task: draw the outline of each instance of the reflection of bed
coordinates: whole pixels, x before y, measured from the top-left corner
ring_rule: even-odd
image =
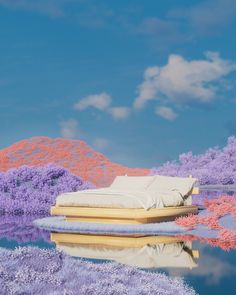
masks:
[[[192,268],[197,266],[195,259],[199,257],[199,254],[197,250],[191,250],[191,242],[183,242],[174,237],[166,236],[168,237],[162,236],[138,237],[134,238],[126,237],[106,237],[86,235],[68,234],[62,234],[52,233],[51,238],[56,244],[57,249],[63,251],[71,256],[92,259],[114,260],[120,263],[126,264],[143,268],[164,268],[171,267]]]
[[[68,221],[102,222],[109,223],[147,223],[173,219],[178,216],[197,212],[197,207],[191,204],[191,194],[198,194],[198,189],[193,187],[197,179],[191,178],[168,177],[156,175],[158,176],[131,177],[125,176],[117,177],[109,188],[94,189],[70,193],[65,193],[57,197],[56,205],[51,208],[51,215],[64,215]]]

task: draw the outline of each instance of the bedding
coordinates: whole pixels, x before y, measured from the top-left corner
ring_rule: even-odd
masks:
[[[143,268],[152,268],[181,267],[192,268],[197,266],[195,261],[191,254],[191,250],[188,246],[188,242],[179,242],[175,243],[165,244],[150,245],[146,245],[140,248],[119,248],[100,246],[99,245],[95,246],[61,243],[56,246],[58,250],[60,250],[71,256],[85,258],[94,259],[113,260],[117,262]]]
[[[133,190],[137,191],[141,190],[142,191],[146,190],[148,186],[152,183],[155,178],[155,176],[129,176],[125,175],[127,176],[117,176],[114,180],[110,186],[110,189],[121,190]]]
[[[179,206],[183,205],[184,201],[182,195],[177,191],[162,191],[157,192],[153,191],[137,191],[113,190],[109,188],[102,189],[93,189],[75,192],[62,194],[57,197],[56,202],[56,206],[81,206],[85,207],[116,208],[143,208],[147,210],[154,208],[162,208],[172,206]]]
[[[197,181],[197,179],[196,178],[186,177],[188,178],[178,177],[171,177],[167,176],[156,175],[153,179],[149,184],[146,190],[149,191],[163,191],[168,190],[173,191],[177,191],[183,196],[188,196]]]
[[[91,189],[76,192],[64,193],[58,196],[56,200],[56,206],[66,206],[71,207],[75,206],[109,208],[142,208],[148,210],[152,208],[159,208],[180,206],[192,203],[186,201],[196,181],[196,178],[185,178],[161,176],[158,175],[154,176],[117,176],[109,188]]]

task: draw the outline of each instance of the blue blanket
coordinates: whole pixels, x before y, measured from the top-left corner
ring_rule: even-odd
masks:
[[[55,232],[66,232],[86,234],[94,234],[129,235],[139,234],[152,235],[169,235],[173,236],[178,235],[195,235],[200,237],[209,238],[216,238],[218,234],[218,230],[213,230],[203,225],[198,225],[194,230],[188,230],[178,225],[174,221],[168,222],[155,223],[143,224],[109,224],[85,222],[75,222],[65,221],[64,217],[57,216],[55,217],[49,217],[35,220],[34,223],[37,226],[44,229]]]

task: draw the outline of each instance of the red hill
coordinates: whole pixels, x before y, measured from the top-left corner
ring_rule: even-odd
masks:
[[[81,140],[75,140],[59,138],[53,139],[46,137],[35,137],[20,141],[4,149],[0,150],[0,171],[6,171],[11,168],[17,168],[23,165],[34,166],[41,166],[50,163],[54,163],[66,168],[71,172],[82,177],[83,179],[91,182],[98,186],[106,186],[111,183],[115,176],[127,174],[130,175],[146,175],[149,173],[149,169],[134,168],[129,168],[112,162],[102,154],[94,150]]]

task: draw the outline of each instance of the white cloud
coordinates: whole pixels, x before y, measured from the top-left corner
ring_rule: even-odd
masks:
[[[93,146],[97,149],[100,150],[104,150],[108,148],[110,143],[109,140],[108,140],[104,138],[95,138],[93,142]]]
[[[143,108],[147,101],[157,99],[160,101],[164,100],[173,102],[179,104],[195,101],[205,103],[209,102],[216,98],[218,88],[215,83],[220,81],[220,79],[236,69],[236,64],[230,61],[220,58],[219,54],[214,52],[207,52],[205,55],[207,59],[201,60],[196,60],[188,61],[179,55],[173,54],[170,55],[167,64],[161,67],[156,66],[147,68],[144,74],[144,80],[138,87],[138,95],[135,100],[134,106],[137,110]]]
[[[171,108],[163,106],[159,107],[157,107],[155,111],[156,114],[170,121],[172,121],[176,119],[177,115]]]
[[[167,44],[186,41],[186,34],[183,32],[181,32],[181,24],[179,20],[163,19],[156,17],[147,17],[142,20],[139,24],[133,23],[129,23],[129,28],[128,28],[131,32],[142,35],[151,37],[152,46],[158,46],[158,48],[165,48]]]
[[[126,118],[129,116],[130,112],[130,108],[123,106],[118,106],[114,107],[110,106],[112,101],[112,99],[110,95],[105,92],[101,92],[103,93],[97,94],[89,95],[80,100],[74,105],[74,109],[81,111],[91,107],[98,109],[98,110],[106,112],[110,114],[113,118],[117,120],[121,120]]]
[[[220,29],[231,24],[235,21],[236,9],[236,4],[235,0],[208,0],[204,1],[200,1],[195,3],[197,4],[186,8],[178,8],[173,10],[169,12],[169,16],[181,19],[187,20],[190,25],[192,30],[194,29],[198,32],[204,35],[211,33],[215,34],[219,33]]]
[[[111,99],[110,95],[105,92],[101,92],[103,93],[97,94],[89,95],[85,97],[79,101],[74,105],[74,108],[77,110],[83,110],[89,107],[93,107],[98,109],[101,110],[105,110],[109,107],[111,103]]]
[[[60,122],[61,130],[61,136],[65,138],[75,138],[77,136],[78,128],[78,122],[74,119],[68,119],[68,120]]]
[[[111,114],[114,119],[120,120],[124,119],[128,117],[130,113],[130,109],[128,107],[124,107],[122,106],[120,107],[113,107],[109,108],[108,112]]]

